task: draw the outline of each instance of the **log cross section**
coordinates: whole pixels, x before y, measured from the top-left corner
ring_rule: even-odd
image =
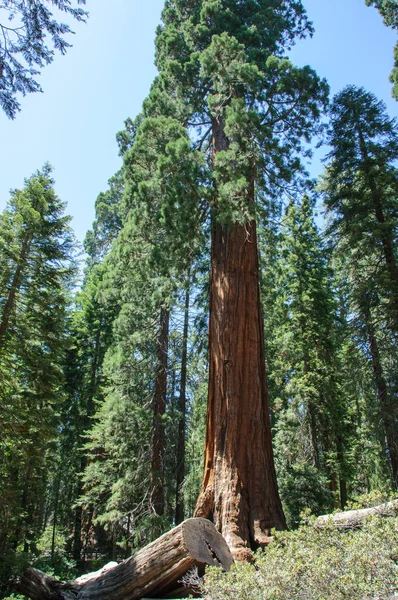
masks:
[[[121,563],[104,571],[94,574],[84,581],[82,579],[64,583],[50,577],[34,569],[28,569],[18,585],[18,590],[33,600],[138,600],[144,598],[160,598],[181,591],[181,578],[195,566],[202,570],[205,565],[216,565],[228,571],[233,562],[232,556],[224,539],[216,530],[211,522],[201,517],[187,520]]]

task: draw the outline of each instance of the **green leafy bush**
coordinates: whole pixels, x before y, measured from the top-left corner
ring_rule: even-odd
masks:
[[[207,598],[213,600],[358,600],[381,598],[385,600],[398,591],[398,518],[373,517],[368,519],[360,530],[350,531],[342,531],[331,524],[322,529],[315,527],[314,524],[305,525],[292,532],[274,532],[274,539],[265,551],[258,551],[254,564],[236,564],[228,574],[213,567],[207,570],[202,588]]]
[[[319,470],[308,464],[302,463],[280,471],[278,481],[281,498],[286,519],[287,526],[292,529],[297,528],[301,521],[301,517],[302,513],[308,511],[312,514],[316,515],[327,514],[333,510],[334,494],[328,488],[328,483],[326,478]]]

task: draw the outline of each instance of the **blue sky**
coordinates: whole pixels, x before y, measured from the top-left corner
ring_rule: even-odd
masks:
[[[21,187],[24,179],[48,161],[53,165],[57,194],[68,203],[68,213],[74,217],[73,224],[78,239],[82,240],[94,217],[94,203],[98,193],[106,189],[108,180],[121,165],[115,138],[116,132],[123,128],[123,120],[138,113],[155,74],[153,63],[155,30],[160,18],[163,0],[87,0],[90,17],[87,25],[73,24],[76,34],[71,40],[73,46],[65,57],[57,56],[51,66],[44,68],[39,79],[45,93],[29,95],[22,99],[22,111],[13,122],[0,113],[0,211],[4,208],[11,188]],[[334,94],[350,83],[364,87],[386,102],[390,116],[398,116],[398,103],[391,98],[391,88],[388,78],[392,65],[396,34],[384,26],[377,10],[365,7],[365,0],[302,0],[315,27],[315,34],[313,38],[297,44],[291,53],[292,60],[299,65],[310,64],[323,77],[327,78]],[[314,175],[322,166],[317,158],[311,170]]]

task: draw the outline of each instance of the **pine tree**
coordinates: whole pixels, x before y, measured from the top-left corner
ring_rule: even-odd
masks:
[[[396,345],[398,321],[398,274],[396,249],[397,233],[397,201],[395,192],[398,174],[395,164],[398,148],[398,139],[395,129],[395,121],[388,118],[384,105],[371,94],[350,86],[337,95],[332,106],[332,121],[329,138],[333,150],[329,153],[330,162],[322,186],[325,192],[325,203],[331,215],[330,232],[340,247],[340,252],[350,256],[351,305],[362,321],[373,368],[375,384],[379,398],[380,412],[387,442],[387,452],[395,483],[397,480],[397,442],[395,436],[397,415],[395,367],[396,355],[394,349]],[[383,370],[390,371],[388,386]],[[382,360],[379,348],[380,344],[385,348]]]
[[[280,233],[274,242],[274,249],[270,244],[265,247],[263,295],[267,306],[272,305],[265,317],[271,398],[275,417],[274,426],[276,430],[275,441],[282,496],[291,523],[298,522],[300,512],[308,506],[315,512],[330,509],[331,495],[327,488],[340,493],[340,503],[343,508],[347,498],[346,480],[347,474],[344,446],[348,445],[347,430],[347,407],[340,375],[337,311],[327,253],[313,220],[313,202],[305,196],[300,204],[290,203],[281,222]],[[271,251],[277,256],[273,260],[267,259]]]
[[[384,268],[379,277],[380,288],[384,290],[388,303],[390,327],[393,332],[397,332],[398,324],[398,273],[397,260],[394,248],[397,237],[397,201],[395,192],[398,174],[395,164],[398,154],[398,138],[395,121],[387,116],[384,104],[376,99],[374,95],[353,86],[349,86],[335,97],[331,109],[331,126],[328,139],[333,150],[327,155],[330,161],[325,180],[325,188],[327,192],[326,205],[329,211],[333,211],[336,216],[333,229],[350,239],[353,246],[360,244],[364,247],[366,238],[369,252],[383,261]]]
[[[0,467],[2,483],[1,502],[4,513],[0,534],[0,543],[4,552],[24,543],[27,550],[35,541],[43,526],[46,488],[48,480],[47,474],[56,460],[53,453],[59,424],[58,411],[64,398],[63,383],[63,369],[68,342],[67,329],[67,313],[75,274],[74,241],[69,225],[70,218],[63,214],[65,205],[55,194],[50,165],[46,167],[25,181],[25,188],[12,192],[10,201],[0,220],[2,257],[5,267],[1,274],[0,289],[1,296],[0,389],[2,404],[0,423],[1,438]]]

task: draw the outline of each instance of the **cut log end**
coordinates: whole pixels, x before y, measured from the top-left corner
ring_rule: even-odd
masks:
[[[232,556],[224,539],[211,522],[203,518],[193,518],[186,521],[182,524],[184,542],[190,556],[196,560],[196,562],[202,565],[212,565],[221,567],[225,570],[229,570],[233,562]]]
[[[33,600],[115,600],[138,600],[144,597],[172,597],[173,591],[181,592],[181,579],[191,568],[196,567],[203,572],[205,565],[214,565],[228,571],[234,561],[224,539],[211,522],[202,518],[189,519],[165,534],[138,552],[132,557],[115,566],[108,566],[100,571],[67,583],[63,583],[34,569],[28,569],[18,585],[18,590]],[[190,590],[186,590],[187,596]]]

